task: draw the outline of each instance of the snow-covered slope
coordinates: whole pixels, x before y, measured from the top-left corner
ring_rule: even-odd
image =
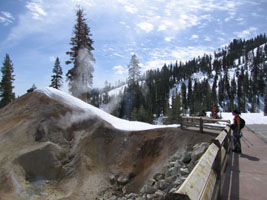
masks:
[[[242,113],[240,116],[246,121],[246,125],[255,124],[267,124],[267,116],[264,116],[263,112],[259,113]],[[222,118],[226,120],[231,120],[229,121],[233,122],[233,118],[234,118],[232,114],[233,113],[225,112],[223,113],[222,114]]]
[[[94,115],[104,120],[109,123],[116,128],[121,130],[132,131],[146,130],[158,128],[175,127],[179,126],[177,125],[170,125],[166,126],[162,125],[152,125],[147,123],[132,121],[124,120],[111,115],[89,104],[88,104],[81,100],[66,93],[56,89],[48,87],[45,88],[36,90],[36,92],[42,93],[53,99],[60,101],[83,110],[87,113],[88,113],[88,116]]]
[[[122,130],[131,131],[146,130],[158,128],[175,127],[179,126],[177,124],[171,125],[154,125],[146,123],[133,121],[124,120],[111,115],[105,112],[104,111],[84,102],[77,98],[72,96],[71,95],[56,89],[48,87],[45,88],[36,90],[36,92],[42,93],[48,96],[49,97],[81,109],[88,113],[88,116],[92,115],[92,114],[106,121],[116,128]],[[267,124],[267,117],[266,115],[265,117],[263,113],[242,113],[241,116],[245,120],[247,125],[252,124]],[[232,113],[222,112],[221,114],[223,119],[232,121],[233,119]]]

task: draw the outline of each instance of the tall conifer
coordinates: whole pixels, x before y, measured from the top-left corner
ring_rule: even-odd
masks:
[[[91,51],[95,49],[92,47],[93,41],[91,38],[92,34],[90,33],[90,29],[86,23],[85,15],[83,10],[79,8],[76,13],[77,18],[73,33],[75,35],[71,39],[70,45],[72,46],[70,50],[65,53],[71,57],[65,64],[73,64],[73,68],[70,69],[67,73],[67,80],[69,83],[69,90],[73,95],[82,99],[86,101],[87,99],[87,94],[92,87],[93,81],[93,74],[92,74],[94,70],[93,63],[95,60]]]
[[[133,54],[131,58],[130,62],[128,66],[128,84],[129,86],[136,85],[137,85],[139,80],[140,80],[141,73],[140,71],[141,67],[139,66],[139,62],[137,58],[137,55],[135,54]]]
[[[8,54],[6,54],[1,71],[2,75],[2,79],[0,83],[0,108],[1,108],[8,104],[13,100],[15,99],[15,95],[12,90],[13,90],[14,86],[13,85],[14,77],[13,73],[14,71],[12,62]]]

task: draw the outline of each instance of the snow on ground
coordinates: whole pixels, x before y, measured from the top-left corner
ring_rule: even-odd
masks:
[[[154,125],[146,123],[134,121],[130,121],[118,118],[107,113],[102,110],[95,107],[86,103],[83,101],[66,93],[56,89],[48,87],[45,88],[36,90],[36,92],[42,93],[53,99],[60,101],[83,110],[87,113],[88,113],[87,117],[89,118],[90,116],[94,115],[106,121],[112,125],[116,128],[122,130],[131,131],[135,131],[152,129],[159,128],[174,127],[178,127],[178,125]]]
[[[243,113],[239,116],[242,118],[246,121],[246,125],[257,124],[267,124],[267,116],[264,116],[263,112],[259,113]],[[224,114],[224,112],[221,114],[223,119],[226,120],[231,120],[231,123],[233,123],[233,120],[234,116],[229,112],[225,112]]]
[[[86,117],[90,117],[90,116],[94,115],[106,121],[111,124],[116,128],[122,130],[132,131],[145,130],[159,128],[173,127],[177,127],[180,126],[176,124],[172,125],[154,125],[146,123],[134,121],[130,121],[118,118],[107,113],[102,110],[84,102],[77,98],[72,96],[71,95],[56,89],[48,87],[45,88],[36,90],[36,92],[39,92],[44,94],[51,98],[55,99],[62,102],[78,108],[83,110],[87,113]],[[253,124],[267,124],[267,117],[266,115],[265,117],[263,113],[242,113],[241,116],[246,122],[246,125]],[[222,112],[221,115],[223,120],[229,120],[233,123],[233,117],[232,113],[228,112]]]
[[[128,86],[125,84],[108,92],[108,95],[111,96],[117,96],[121,93],[123,93],[124,89]]]

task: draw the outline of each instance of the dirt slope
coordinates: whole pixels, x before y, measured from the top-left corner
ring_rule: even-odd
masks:
[[[103,120],[93,116],[77,120],[78,117],[84,115],[83,111],[52,99],[40,93],[34,92],[22,97],[0,110],[0,200],[13,199],[81,199],[95,199],[100,196],[104,197],[122,190],[129,192],[138,192],[148,178],[164,164],[172,153],[179,149],[189,148],[198,142],[210,141],[211,136],[205,135],[176,128],[157,129],[142,131],[124,131],[118,130]]]

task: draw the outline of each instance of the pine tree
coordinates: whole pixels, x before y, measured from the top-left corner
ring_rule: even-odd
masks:
[[[218,102],[217,97],[217,85],[218,75],[216,74],[214,78],[213,85],[212,85],[211,100],[213,105],[217,105]]]
[[[188,84],[188,90],[187,103],[187,107],[190,108],[191,108],[191,104],[192,92],[192,81],[191,77],[189,77]]]
[[[206,111],[211,109],[211,90],[210,85],[208,79],[206,79],[205,81],[204,79],[204,83],[203,86],[204,84],[203,90],[204,88],[203,94],[205,95],[203,101],[203,110],[205,110]]]
[[[167,109],[168,123],[171,124],[176,123],[174,124],[180,123],[181,118],[180,114],[181,116],[181,100],[180,93],[175,96],[177,97],[172,97],[172,104],[171,108],[169,108]]]
[[[51,87],[58,89],[62,86],[62,81],[63,83],[62,76],[62,68],[61,68],[59,59],[57,56],[54,66],[53,71],[54,75],[50,76],[52,77],[51,82],[50,88]]]
[[[105,80],[105,86],[103,90],[102,101],[103,104],[108,104],[110,100],[110,98],[108,94],[108,93],[110,89],[110,85],[107,80],[106,82]]]
[[[184,82],[183,82],[181,87],[182,95],[182,103],[184,112],[184,114],[187,107],[187,102],[186,104],[187,100],[186,97],[187,93],[186,90],[186,86]]]
[[[224,82],[222,78],[219,80],[218,87],[218,95],[219,103],[221,106],[224,99]]]
[[[230,103],[229,110],[227,111],[231,111],[233,110],[235,106],[234,105],[234,101],[236,94],[236,81],[234,76],[231,82],[230,98]]]
[[[264,101],[264,115],[267,116],[267,92],[265,92]],[[266,91],[267,91],[267,90],[266,89]]]
[[[90,33],[90,29],[86,23],[85,15],[83,10],[79,8],[76,13],[77,18],[73,33],[75,34],[71,39],[70,45],[72,46],[70,51],[65,53],[70,56],[70,60],[66,61],[66,64],[71,64],[72,62],[74,66],[67,72],[66,76],[69,83],[69,90],[73,95],[82,99],[86,101],[87,99],[87,94],[92,87],[93,81],[93,74],[92,74],[94,70],[93,63],[95,60],[91,51],[95,49],[92,47],[93,41],[91,38],[92,34]]]
[[[128,66],[128,84],[129,86],[136,85],[137,85],[141,75],[140,69],[142,68],[139,65],[139,60],[138,62],[137,55],[135,54],[133,54],[131,58],[130,62]]]
[[[2,79],[0,83],[0,108],[1,108],[8,104],[13,100],[15,99],[15,95],[12,90],[13,90],[14,86],[12,84],[15,79],[13,73],[14,71],[12,62],[8,54],[7,53],[1,69],[2,77]]]

